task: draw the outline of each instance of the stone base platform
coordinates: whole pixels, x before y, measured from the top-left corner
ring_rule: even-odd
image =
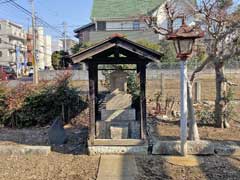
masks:
[[[179,141],[157,141],[153,146],[152,154],[157,155],[180,155],[181,153],[181,142]],[[214,144],[208,141],[188,141],[187,146],[187,150],[189,155],[209,155],[214,154]]]
[[[212,155],[216,154],[222,156],[240,156],[240,146],[233,142],[224,142],[218,143],[211,141],[206,141],[203,140],[199,141],[188,141],[187,146],[188,155]],[[181,151],[181,142],[179,141],[156,141],[153,146],[152,153],[154,155],[180,155]]]
[[[121,139],[117,140],[107,139],[96,139],[93,144],[88,143],[88,149],[89,155],[109,154],[140,154],[147,155],[148,153],[148,145],[146,142],[146,141],[138,139]]]
[[[96,137],[99,139],[139,139],[140,137],[140,122],[138,121],[129,120],[119,121],[109,122],[101,120],[102,121],[96,121]],[[121,132],[117,132],[117,128],[122,129]],[[118,136],[122,136],[121,138]]]

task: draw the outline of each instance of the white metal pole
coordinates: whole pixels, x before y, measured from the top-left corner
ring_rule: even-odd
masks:
[[[181,155],[185,156],[186,154],[187,156],[187,61],[183,59],[183,60],[180,61],[181,67],[180,71],[181,85],[181,119],[180,123],[181,129]]]

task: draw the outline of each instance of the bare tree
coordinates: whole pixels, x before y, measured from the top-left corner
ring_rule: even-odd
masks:
[[[159,25],[157,20],[156,17],[149,17],[145,18],[146,23],[151,27],[153,28],[154,32],[166,36],[170,34],[174,31],[174,25],[175,21],[179,18],[181,18],[184,16],[183,12],[186,11],[190,14],[194,15],[195,9],[191,6],[183,8],[185,9],[178,8],[179,4],[174,1],[167,1],[161,9],[161,15],[166,16],[167,22],[167,27],[161,27],[161,25]],[[192,97],[192,85],[193,81],[189,82],[187,87],[188,91],[188,100],[187,98],[188,104],[188,111],[189,131],[189,139],[192,140],[200,140],[197,125],[194,114],[193,102]],[[157,14],[159,15],[159,11]]]
[[[226,62],[235,56],[239,56],[240,50],[238,45],[240,32],[240,14],[236,11],[231,13],[232,4],[232,0],[200,0],[199,12],[202,16],[201,21],[203,25],[206,28],[208,41],[206,41],[208,46],[207,51],[208,56],[201,66],[195,70],[191,78],[193,82],[195,74],[203,69],[206,64],[211,63],[214,65],[216,80],[215,82],[216,86],[215,109],[215,121],[217,127],[225,128],[229,127],[227,119],[223,118],[223,110],[228,102],[226,98],[226,86],[231,84],[226,77],[224,71],[224,66]]]
[[[189,130],[189,138],[193,140],[195,139],[199,139],[196,122],[194,117],[194,113],[192,97],[192,85],[195,79],[195,75],[204,69],[206,65],[210,63],[214,65],[215,72],[216,76],[216,86],[215,109],[215,118],[216,126],[219,127],[225,128],[229,127],[227,120],[223,118],[223,110],[227,102],[226,99],[226,85],[236,85],[230,82],[229,82],[224,73],[224,65],[228,60],[232,58],[240,55],[240,50],[239,46],[240,38],[240,11],[233,11],[232,0],[200,0],[199,3],[200,5],[187,13],[191,12],[193,13],[189,15],[200,17],[197,25],[204,27],[206,31],[205,44],[207,47],[206,52],[207,56],[199,67],[196,68],[190,78],[188,85],[188,105],[189,112],[188,117],[190,125]],[[173,32],[174,26],[173,27],[174,22],[179,16],[180,14],[178,10],[179,9],[173,1],[167,1],[164,8],[164,13],[167,18],[168,22],[168,27],[166,28],[160,26],[156,22],[156,18],[154,17],[147,18],[146,21],[153,29],[157,33],[164,35],[167,35]],[[190,14],[184,14],[186,16]]]

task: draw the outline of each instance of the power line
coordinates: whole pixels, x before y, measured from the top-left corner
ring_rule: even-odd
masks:
[[[5,4],[11,2],[13,0],[7,0],[0,2],[0,4]]]
[[[62,31],[55,27],[50,24],[41,18],[37,16],[35,16],[37,21],[42,24],[46,27],[47,27],[58,33],[62,35],[63,33]],[[14,0],[9,0],[8,4],[9,4],[20,10],[25,14],[31,17],[32,17],[32,13],[28,10],[19,4],[13,1]]]

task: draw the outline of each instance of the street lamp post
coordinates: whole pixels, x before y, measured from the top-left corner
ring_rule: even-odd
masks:
[[[179,58],[181,67],[180,70],[180,74],[181,94],[181,109],[180,107],[181,115],[180,125],[181,127],[181,155],[185,156],[187,153],[187,103],[187,61],[188,57],[192,54],[192,51],[195,39],[203,37],[204,35],[203,31],[200,30],[200,28],[192,27],[188,26],[185,22],[185,17],[183,17],[182,20],[182,24],[180,28],[166,36],[168,40],[173,40],[174,46],[177,54],[177,58]]]

